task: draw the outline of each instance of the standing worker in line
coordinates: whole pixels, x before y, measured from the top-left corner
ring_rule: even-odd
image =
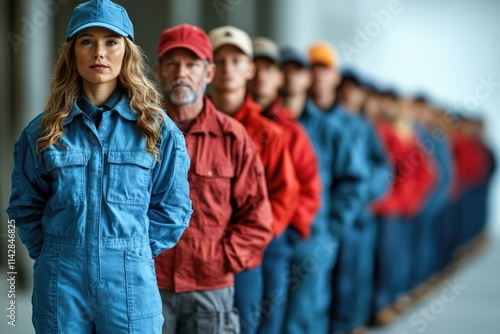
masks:
[[[356,265],[357,261],[355,249],[358,245],[364,244],[369,245],[370,240],[363,244],[358,241],[361,235],[355,223],[359,221],[364,209],[368,204],[371,191],[373,187],[371,181],[375,180],[374,186],[379,187],[378,183],[382,182],[382,188],[376,191],[383,193],[385,189],[383,185],[386,180],[388,169],[387,165],[383,166],[384,171],[380,174],[373,170],[370,151],[373,138],[369,138],[369,125],[358,115],[348,112],[339,100],[337,91],[341,78],[339,60],[333,46],[328,43],[316,43],[310,47],[309,52],[313,78],[309,93],[311,99],[310,108],[315,108],[326,115],[342,127],[344,134],[348,139],[350,148],[356,152],[361,159],[360,163],[370,176],[357,185],[363,186],[362,197],[358,197],[356,201],[350,201],[348,205],[343,208],[338,203],[335,210],[342,211],[343,217],[341,227],[339,240],[338,259],[334,267],[332,278],[332,303],[330,311],[332,320],[330,332],[350,332],[354,323],[349,324],[354,318],[348,319],[355,314],[354,298],[350,298],[348,290],[344,286],[348,287],[356,280],[354,276],[357,271]]]
[[[204,94],[206,86],[212,81],[215,71],[210,40],[202,29],[188,24],[182,24],[166,30],[161,35],[157,53],[158,61],[155,67],[155,75],[164,93],[164,101],[168,114],[184,133],[191,162],[189,177],[194,212],[190,225],[177,245],[164,253],[156,259],[157,276],[163,302],[163,312],[165,319],[163,333],[195,334],[216,333],[239,333],[238,316],[233,312],[234,296],[234,274],[244,270],[256,254],[260,254],[271,238],[271,207],[268,199],[264,169],[251,139],[238,121],[218,111]]]
[[[280,90],[280,94],[284,107],[291,111],[291,113],[294,119],[298,119],[302,114],[307,100],[307,93],[312,81],[312,76],[309,62],[306,56],[299,50],[293,47],[288,46],[280,49],[281,67],[283,74],[283,83]]]
[[[378,228],[374,292],[374,322],[383,326],[394,320],[401,305],[409,303],[407,293],[412,271],[411,224],[416,223],[414,219],[421,211],[434,189],[437,179],[435,164],[427,150],[418,137],[412,122],[413,118],[409,100],[398,96],[392,92],[386,92],[382,94],[381,115],[385,120],[378,123],[377,129],[385,149],[388,154],[388,159],[394,176],[388,193],[374,202],[371,206],[376,216]]]
[[[294,245],[301,239],[305,240],[309,237],[311,225],[320,205],[321,186],[315,151],[305,131],[299,123],[293,119],[291,111],[284,107],[278,95],[279,90],[283,83],[283,74],[280,68],[280,51],[278,46],[271,40],[261,37],[253,38],[254,61],[256,72],[255,77],[248,83],[248,88],[255,101],[263,108],[262,115],[272,120],[283,129],[284,133],[300,185],[299,204],[296,208],[290,225],[284,233],[273,240],[265,251],[263,260],[264,290],[261,322],[258,330],[258,334],[265,334],[282,333],[286,308],[289,283],[287,273],[290,267],[290,263]]]
[[[285,231],[293,217],[294,213],[291,209],[297,206],[299,190],[299,185],[284,136],[282,129],[271,121],[260,115],[261,109],[246,92],[247,81],[254,77],[255,69],[252,61],[253,53],[251,40],[247,33],[237,28],[230,26],[223,26],[212,30],[209,34],[214,51],[214,61],[217,68],[211,90],[211,97],[216,108],[240,121],[243,125],[253,140],[265,168],[269,199],[271,203],[273,219],[272,224],[273,237],[277,237]],[[235,302],[240,314],[242,333],[256,333],[261,311],[263,284],[262,269],[260,265],[263,254],[259,256],[255,256],[250,269],[239,273],[235,278]]]
[[[49,99],[44,112],[27,125],[16,142],[12,189],[8,215],[16,221],[21,239],[34,260],[33,323],[37,333],[161,333],[163,321],[161,300],[156,281],[153,257],[175,245],[188,225],[192,213],[187,176],[189,160],[183,136],[160,107],[161,99],[147,75],[145,62],[138,47],[133,42],[135,32],[125,9],[110,1],[93,0],[76,7],[68,27],[66,38],[54,74]]]
[[[338,256],[338,246],[345,226],[352,224],[361,206],[364,202],[367,168],[360,141],[353,139],[346,124],[331,116],[328,111],[334,107],[334,99],[330,98],[335,88],[336,78],[331,68],[334,60],[330,53],[311,54],[309,61],[313,65],[313,70],[302,67],[301,70],[317,71],[321,78],[316,77],[312,88],[316,94],[306,101],[305,107],[297,115],[299,121],[306,130],[316,151],[322,184],[322,205],[312,226],[310,239],[296,245],[292,259],[289,293],[289,300],[286,317],[285,332],[294,334],[313,333],[329,333],[329,313],[332,297],[332,272]],[[291,52],[287,60],[283,65],[286,71],[294,68],[290,66],[298,52]],[[288,80],[304,80],[301,75],[285,75]],[[288,83],[284,87],[300,87],[302,82]],[[295,97],[303,96],[305,92],[295,91]]]
[[[343,110],[352,115],[352,119],[357,123],[358,132],[364,133],[365,143],[366,162],[370,173],[364,207],[356,218],[352,226],[347,226],[344,230],[341,244],[339,248],[339,257],[333,273],[333,296],[331,312],[331,333],[362,333],[370,320],[373,291],[373,283],[377,228],[377,224],[374,216],[370,209],[369,204],[382,196],[389,190],[391,173],[384,148],[373,125],[367,120],[360,117],[367,94],[356,73],[344,70],[341,82],[337,90],[338,100]]]

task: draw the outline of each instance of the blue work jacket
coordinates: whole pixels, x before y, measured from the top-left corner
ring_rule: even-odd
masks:
[[[165,113],[161,132],[161,140],[158,146],[160,155],[158,160],[146,150],[145,140],[136,128],[137,115],[131,108],[127,97],[117,89],[110,99],[116,101],[108,112],[104,112],[100,126],[96,127],[90,116],[93,107],[84,96],[74,104],[72,112],[64,122],[64,134],[57,145],[52,145],[42,153],[42,159],[38,158],[35,149],[36,142],[40,135],[41,114],[25,127],[16,142],[14,153],[15,162],[12,178],[12,193],[7,211],[9,218],[15,220],[21,240],[27,247],[30,257],[35,258],[39,256],[45,237],[78,240],[84,244],[88,258],[99,258],[99,245],[115,240],[130,238],[147,238],[154,256],[174,246],[188,225],[192,213],[187,174],[190,164],[183,135]]]
[[[329,111],[320,110],[311,100],[307,100],[303,114],[298,120],[307,131],[317,155],[322,185],[322,205],[312,226],[312,234],[328,232],[335,237],[341,236],[344,227],[353,224],[365,201],[367,187],[368,169],[361,140],[354,140],[349,127],[342,117],[333,117]]]

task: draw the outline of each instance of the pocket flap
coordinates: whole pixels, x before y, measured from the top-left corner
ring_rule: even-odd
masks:
[[[47,170],[51,171],[56,168],[68,167],[73,166],[86,166],[90,157],[90,154],[85,152],[67,152],[69,153],[55,154],[47,154],[44,158]]]
[[[132,164],[140,166],[145,168],[152,169],[154,168],[156,161],[152,154],[142,151],[119,151],[111,152],[111,150],[108,154],[108,162],[116,164]]]
[[[230,178],[234,177],[234,169],[232,163],[216,163],[208,164],[198,163],[195,170],[197,175],[208,177],[221,177]]]

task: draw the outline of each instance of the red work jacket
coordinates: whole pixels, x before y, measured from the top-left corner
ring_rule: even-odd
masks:
[[[272,228],[274,236],[278,236],[288,227],[295,213],[294,209],[298,204],[298,197],[300,189],[296,175],[285,138],[283,130],[277,125],[268,119],[261,115],[262,108],[250,98],[248,94],[245,99],[244,103],[234,116],[234,118],[242,123],[250,137],[252,138],[263,163],[265,170],[269,199],[271,203],[272,211]],[[253,268],[260,264],[263,254],[259,257],[255,257],[249,268]]]
[[[175,247],[160,254],[155,260],[158,284],[160,289],[180,292],[215,289],[234,285],[234,274],[249,267],[254,258],[260,256],[272,238],[271,227],[272,218],[263,166],[251,138],[240,123],[216,110],[211,101],[205,97],[203,110],[185,136],[187,148],[191,161],[188,177],[190,186],[190,195],[194,211],[189,225]]]
[[[452,199],[457,199],[469,189],[480,184],[486,180],[491,163],[488,152],[479,139],[458,132],[453,134],[451,138],[453,155],[454,157],[454,176],[451,191]]]
[[[382,122],[378,124],[377,129],[386,148],[391,163],[393,167],[393,177],[391,189],[387,195],[372,204],[372,208],[375,213],[384,216],[393,216],[410,217],[414,216],[420,212],[425,202],[437,179],[437,172],[430,154],[420,142],[416,134],[408,138],[400,138],[388,124]]]
[[[292,116],[291,112],[284,107],[279,97],[269,108],[262,113],[266,117],[277,123],[284,131],[284,137],[287,143],[297,178],[299,182],[300,188],[298,203],[291,221],[291,225],[299,231],[302,238],[305,239],[310,235],[310,228],[315,216],[321,205],[321,184],[315,151],[307,134],[303,128]]]

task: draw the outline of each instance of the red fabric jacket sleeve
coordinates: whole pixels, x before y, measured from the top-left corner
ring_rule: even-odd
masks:
[[[402,198],[405,199],[402,204],[402,212],[405,217],[412,217],[419,213],[422,209],[430,192],[434,186],[437,179],[437,171],[431,156],[419,143],[417,138],[414,142],[407,150],[399,167],[407,172],[401,172],[402,177],[398,178],[396,182],[405,183],[402,187]]]
[[[310,228],[314,220],[314,218],[321,205],[321,183],[319,175],[317,161],[315,153],[311,143],[304,130],[297,123],[297,132],[292,137],[289,145],[298,180],[300,184],[299,200],[299,204],[292,219],[292,224],[300,233],[303,239],[309,237],[310,233]]]
[[[289,225],[295,212],[292,208],[296,208],[298,204],[299,185],[288,147],[285,139],[283,130],[271,121],[260,115],[261,107],[250,99],[248,95],[244,104],[235,116],[236,119],[241,121],[244,126],[256,145],[265,169],[269,198],[271,203],[273,219],[272,228],[274,236],[280,235]]]
[[[472,137],[468,137],[462,134],[458,133],[453,136],[452,141],[453,150],[455,165],[455,176],[452,191],[452,197],[457,198],[467,190],[479,184],[485,180],[487,176],[489,167],[489,161],[488,154],[479,140]]]
[[[232,191],[234,214],[231,219],[233,223],[229,225],[226,235],[223,240],[223,246],[228,265],[232,272],[236,273],[252,265],[252,262],[255,257],[260,257],[272,237],[271,230],[271,208],[266,193],[267,187],[262,164],[253,147],[249,147],[253,144],[249,140],[244,143],[237,168]]]
[[[379,125],[379,131],[382,139],[386,147],[393,166],[393,181],[391,189],[387,195],[381,199],[376,201],[372,204],[372,208],[375,213],[385,216],[401,216],[410,217],[416,215],[421,209],[436,180],[437,174],[436,170],[430,155],[420,143],[415,135],[413,139],[403,141],[397,137],[391,129],[386,125]]]
[[[315,215],[319,209],[321,204],[321,184],[315,151],[309,138],[305,131],[297,121],[293,119],[289,111],[284,108],[279,99],[274,102],[265,115],[276,122],[285,132],[285,137],[299,184],[298,204],[292,218],[291,225],[298,230],[302,238],[305,239],[309,237],[311,224],[313,223]]]

